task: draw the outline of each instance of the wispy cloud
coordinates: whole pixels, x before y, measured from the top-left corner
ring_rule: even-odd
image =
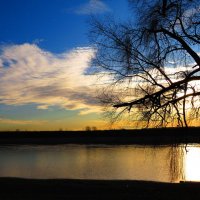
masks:
[[[91,112],[99,112],[100,107],[96,98],[96,91],[94,85],[96,78],[90,75],[85,75],[85,71],[90,65],[91,60],[95,55],[95,50],[91,48],[79,48],[60,54],[55,54],[41,49],[35,44],[27,44],[6,46],[0,48],[0,103],[11,105],[21,105],[35,103],[38,109],[48,109],[49,106],[59,106],[66,109],[75,110],[81,110],[79,114],[85,114]]]
[[[89,14],[99,14],[110,11],[109,7],[103,2],[100,0],[89,0],[89,2],[83,5],[78,8],[77,8],[75,12],[78,14],[88,15]]]
[[[0,124],[5,124],[20,125],[41,125],[47,123],[47,121],[37,120],[18,120],[10,119],[0,118]]]

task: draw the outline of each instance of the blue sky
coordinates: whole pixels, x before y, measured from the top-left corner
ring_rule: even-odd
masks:
[[[1,0],[0,13],[0,117],[0,130],[13,130],[17,129],[28,130],[57,130],[61,128],[71,130],[84,129],[85,126],[90,125],[99,128],[105,128],[107,123],[102,119],[101,108],[96,98],[97,90],[95,77],[87,76],[84,72],[90,67],[92,58],[95,56],[95,52],[88,40],[88,35],[89,26],[87,22],[91,14],[101,18],[105,15],[112,15],[117,18],[123,19],[127,18],[128,4],[126,0],[23,0]]]
[[[72,48],[89,45],[87,36],[88,30],[88,26],[87,22],[90,14],[99,15],[113,15],[124,18],[127,8],[127,0],[103,0],[105,1],[95,0],[27,0],[1,0],[0,15],[0,25],[1,31],[0,36],[1,44],[6,44],[11,43],[18,44],[27,42],[32,43],[39,43],[39,46],[52,52],[59,53]]]

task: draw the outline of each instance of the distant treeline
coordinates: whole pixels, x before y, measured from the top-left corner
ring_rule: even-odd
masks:
[[[67,143],[80,144],[141,144],[164,145],[169,144],[192,143],[200,143],[200,127],[193,127],[191,128],[166,128],[146,129],[124,130],[106,130],[84,131],[16,131],[0,132],[0,145],[7,144],[63,144]]]

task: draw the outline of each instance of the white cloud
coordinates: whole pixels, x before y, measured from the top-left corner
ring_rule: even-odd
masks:
[[[79,114],[84,115],[93,112],[100,112],[102,109],[96,97],[97,96],[97,77],[85,74],[85,72],[91,64],[91,60],[95,55],[95,50],[91,48],[79,48],[60,54],[55,54],[41,49],[35,44],[30,44],[26,43],[21,45],[13,45],[0,47],[0,103],[8,105],[15,105],[36,104],[36,109],[47,109],[51,106],[58,106],[65,109],[72,110],[80,110]],[[128,98],[139,98],[139,96],[130,95],[124,87],[125,82],[117,88],[110,87],[110,90],[114,91],[115,88],[120,93],[124,92]],[[174,68],[170,67],[165,69],[167,74],[172,74],[173,81],[176,81],[175,72],[180,71],[185,71],[186,69],[182,67]],[[110,83],[113,79],[107,75],[99,80],[103,83]],[[137,82],[133,82],[131,86],[132,88],[136,87]],[[104,85],[98,88],[100,90],[106,85]],[[152,74],[156,74],[152,70]],[[160,80],[162,84],[164,80]],[[195,81],[194,84],[198,85]]]
[[[55,54],[42,50],[35,44],[30,44],[26,43],[21,45],[13,45],[1,47],[0,52],[0,103],[11,105],[21,105],[35,103],[38,109],[48,109],[49,106],[59,106],[63,108],[74,110],[82,109],[81,114],[98,111],[100,110],[96,96],[94,84],[96,77],[85,75],[85,71],[90,65],[91,60],[95,55],[95,50],[91,48],[79,48],[60,54]]]
[[[76,10],[76,13],[79,14],[87,15],[90,14],[98,14],[110,11],[110,10],[107,5],[100,0],[89,0],[89,2],[83,5]]]
[[[49,106],[47,105],[38,105],[37,108],[43,110],[45,110],[49,108]]]

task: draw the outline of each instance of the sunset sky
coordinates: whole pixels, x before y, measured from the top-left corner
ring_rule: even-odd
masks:
[[[87,70],[91,65],[91,60],[95,56],[95,52],[88,38],[88,34],[89,26],[88,21],[91,15],[95,15],[100,18],[110,14],[118,19],[123,19],[127,18],[128,4],[126,0],[21,0],[1,0],[0,11],[0,116],[0,130],[57,130],[61,129],[66,130],[83,130],[87,125],[91,126],[95,126],[99,129],[106,128],[108,123],[102,117],[101,108],[97,99],[96,100],[98,83],[96,77],[87,75]]]

